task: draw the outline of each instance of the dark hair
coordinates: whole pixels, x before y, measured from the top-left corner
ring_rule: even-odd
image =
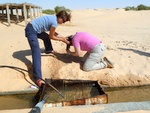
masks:
[[[64,10],[61,11],[56,14],[57,19],[58,18],[62,18],[64,22],[70,21],[71,19],[71,14],[68,13]]]
[[[68,40],[70,43],[71,44],[67,44],[66,49],[67,50],[69,50],[71,45],[72,45],[73,34],[72,36],[71,34],[68,38]]]

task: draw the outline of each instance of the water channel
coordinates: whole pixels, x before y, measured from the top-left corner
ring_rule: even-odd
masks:
[[[137,87],[128,87],[112,88],[104,87],[103,90],[108,96],[108,103],[128,102],[135,102],[150,101],[150,86],[139,86]],[[32,91],[27,93],[23,92],[17,93],[7,93],[9,94],[0,93],[0,110],[17,109],[32,108],[37,102],[35,98],[35,97],[37,90]],[[91,84],[83,88],[83,89],[82,93],[80,90],[79,92],[77,88],[73,88],[72,95],[74,95],[73,99],[77,99],[75,98],[81,99],[81,93],[83,98],[83,94],[85,98],[86,98],[96,94],[98,94],[96,89],[93,90],[93,93],[91,93],[91,88],[93,89],[94,84]],[[52,91],[51,92],[51,98],[49,98],[48,102],[54,101],[62,101],[62,98],[56,92]],[[60,89],[59,89],[65,97],[69,97],[68,93],[62,88]],[[70,92],[70,89],[66,91]],[[67,98],[65,99],[69,99],[71,98]],[[57,98],[58,100],[55,99]]]

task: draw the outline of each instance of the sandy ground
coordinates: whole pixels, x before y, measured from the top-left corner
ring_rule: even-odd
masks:
[[[100,9],[96,10],[76,10],[72,11],[72,22],[61,25],[55,30],[63,36],[74,34],[78,31],[83,31],[88,32],[92,34],[103,41],[103,43],[107,46],[107,50],[104,56],[111,60],[114,64],[114,68],[110,69],[94,70],[96,71],[86,72],[82,71],[80,64],[80,58],[67,55],[65,51],[66,46],[63,42],[52,41],[54,49],[58,51],[58,54],[55,55],[51,54],[47,55],[43,53],[44,48],[43,43],[40,39],[39,41],[41,49],[42,61],[42,68],[43,78],[64,79],[71,79],[94,80],[98,80],[101,85],[106,85],[111,87],[126,86],[130,86],[145,85],[150,84],[150,20],[150,11],[125,11],[122,9],[117,10],[109,9]],[[16,24],[12,23],[11,27],[7,27],[5,22],[1,22],[0,25],[0,65],[13,66],[25,69],[31,71],[31,53],[29,45],[26,38],[24,34],[25,23],[23,22]],[[33,83],[30,77],[32,78],[32,76],[26,72],[13,70],[8,68],[0,68],[0,83],[3,85],[0,85],[0,92],[17,91],[29,89],[30,84],[29,82]],[[70,110],[71,113],[75,108],[70,107],[68,108],[55,109],[56,113],[61,110],[65,111]],[[85,108],[81,108],[78,113],[90,113],[94,111],[85,112]],[[54,108],[48,108],[43,110],[43,113],[46,113],[46,110],[50,111]],[[5,113],[12,113],[17,111],[5,111]],[[25,112],[29,110],[18,110],[18,112]],[[94,106],[90,109],[101,109]],[[147,113],[144,110],[143,113]]]

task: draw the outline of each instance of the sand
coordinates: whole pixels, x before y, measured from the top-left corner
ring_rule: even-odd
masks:
[[[111,87],[126,86],[133,86],[146,85],[150,84],[150,34],[150,11],[125,11],[122,9],[114,10],[116,9],[100,9],[94,10],[89,9],[85,10],[72,10],[72,21],[59,26],[56,30],[59,33],[64,36],[74,34],[79,31],[83,31],[88,32],[100,39],[107,46],[107,50],[104,56],[111,60],[114,64],[114,69],[104,69],[87,72],[82,71],[80,64],[80,58],[67,55],[65,51],[66,45],[63,43],[52,40],[53,48],[59,52],[55,55],[51,54],[48,55],[44,54],[44,46],[42,41],[40,39],[39,41],[41,49],[42,61],[42,68],[43,78],[64,79],[98,80],[100,84]],[[0,65],[13,66],[25,69],[31,71],[31,53],[30,48],[24,33],[25,24],[26,23],[22,22],[18,24],[11,23],[11,27],[7,27],[5,22],[0,23],[0,59]],[[17,91],[26,90],[32,85],[28,82],[34,83],[30,78],[32,76],[26,72],[22,72],[7,68],[0,68],[0,83],[3,85],[0,85],[0,92]],[[85,108],[79,109],[79,113],[88,113],[93,112],[88,110],[84,112]],[[90,109],[99,109],[95,105]],[[25,112],[29,110],[18,110],[18,112]],[[12,113],[17,111],[9,111],[4,113]],[[43,113],[47,110],[49,111],[49,108],[43,110]],[[68,109],[71,111],[74,109],[69,107]],[[66,108],[62,108],[63,110],[67,112]],[[60,112],[58,108],[56,111]],[[85,51],[81,54],[84,55]]]

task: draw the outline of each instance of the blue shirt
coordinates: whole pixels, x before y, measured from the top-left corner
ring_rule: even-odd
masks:
[[[47,16],[42,16],[35,19],[31,21],[31,23],[35,31],[37,31],[38,34],[39,32],[39,34],[45,31],[49,31],[52,25],[55,29],[56,28],[58,24],[57,21],[57,17],[53,15],[45,15]]]

